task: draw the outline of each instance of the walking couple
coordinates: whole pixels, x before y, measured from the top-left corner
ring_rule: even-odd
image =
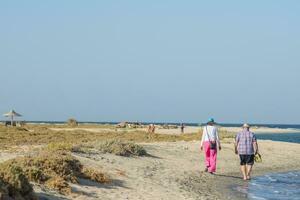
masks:
[[[251,180],[251,173],[254,162],[254,156],[258,151],[258,146],[256,136],[250,131],[250,127],[247,123],[243,125],[243,130],[236,135],[235,142],[235,153],[239,155],[240,159],[241,170],[244,180]],[[201,144],[201,150],[204,150],[205,158],[205,171],[213,174],[216,172],[217,152],[221,150],[221,145],[216,124],[212,117],[207,123],[207,124],[203,129]]]

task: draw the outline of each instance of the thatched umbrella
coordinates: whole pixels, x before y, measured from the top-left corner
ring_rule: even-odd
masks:
[[[4,114],[3,116],[8,117],[12,118],[11,119],[11,126],[13,126],[14,117],[21,117],[22,115],[18,113],[13,110],[12,110],[9,112]]]

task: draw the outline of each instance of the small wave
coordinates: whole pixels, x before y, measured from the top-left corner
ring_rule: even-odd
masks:
[[[264,176],[254,178],[249,184],[237,187],[237,191],[247,195],[248,199],[255,200],[271,200],[275,199],[282,200],[300,200],[300,172],[287,172],[289,173],[268,174]]]
[[[252,196],[251,194],[247,197],[254,200],[268,200],[266,198],[260,197],[253,195]]]
[[[272,181],[273,182],[277,182],[277,179],[274,178],[269,175],[264,176],[269,179],[268,180]]]

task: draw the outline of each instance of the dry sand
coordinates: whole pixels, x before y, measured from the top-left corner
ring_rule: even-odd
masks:
[[[95,167],[109,173],[113,180],[112,184],[106,185],[102,185],[81,179],[80,184],[72,185],[74,191],[77,191],[71,196],[63,196],[55,192],[47,190],[37,185],[34,187],[36,192],[42,197],[46,199],[65,199],[88,200],[96,199],[107,200],[172,200],[176,199],[180,200],[215,199],[245,199],[242,194],[234,193],[232,189],[235,185],[240,185],[247,184],[240,178],[238,157],[233,152],[233,144],[231,139],[228,139],[223,142],[223,149],[219,152],[218,161],[217,174],[213,175],[203,172],[204,162],[203,153],[199,150],[200,141],[186,142],[156,143],[142,144],[150,155],[145,157],[122,157],[109,154],[73,154],[86,165]],[[295,156],[295,152],[300,152],[300,144],[293,144],[281,142],[265,141],[259,141],[260,149],[263,159],[263,163],[256,164],[254,168],[254,176],[266,173],[283,171],[300,170],[300,156]],[[6,153],[1,155],[1,161],[6,160],[4,157],[8,156],[10,158],[15,157]]]
[[[285,129],[277,128],[259,127],[253,127],[252,126],[251,131],[257,134],[266,133],[300,133],[300,130],[296,129]],[[157,133],[166,134],[181,134],[181,131],[178,127],[178,129],[161,129],[157,128],[156,131]],[[242,130],[242,128],[236,127],[219,127],[220,130],[223,130],[229,132],[237,133]],[[201,127],[187,126],[184,132],[187,133],[194,133],[198,132],[202,130]]]

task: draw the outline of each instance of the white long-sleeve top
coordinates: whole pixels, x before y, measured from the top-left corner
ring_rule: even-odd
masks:
[[[218,131],[217,127],[209,125],[208,125],[204,127],[203,128],[203,132],[202,137],[201,144],[203,144],[203,142],[212,141],[217,141],[219,144],[219,140]]]

